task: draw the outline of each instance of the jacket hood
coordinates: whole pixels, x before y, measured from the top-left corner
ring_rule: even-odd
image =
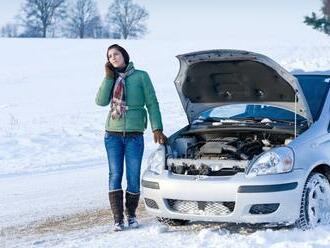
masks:
[[[190,123],[199,116],[201,112],[214,107],[232,104],[246,103],[255,104],[264,104],[281,107],[297,113],[312,123],[312,117],[304,95],[296,78],[275,62],[269,58],[263,55],[246,51],[234,50],[211,50],[189,53],[176,56],[180,63],[180,69],[175,80],[175,85]]]

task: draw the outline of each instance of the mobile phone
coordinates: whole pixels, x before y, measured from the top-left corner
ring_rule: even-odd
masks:
[[[109,60],[107,64],[109,68],[110,68],[113,72],[114,68],[110,62],[109,63]]]

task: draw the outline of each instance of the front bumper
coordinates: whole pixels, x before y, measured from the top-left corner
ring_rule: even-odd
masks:
[[[301,200],[301,195],[304,183],[304,170],[296,170],[289,173],[274,175],[257,176],[252,178],[247,178],[244,173],[239,173],[233,176],[211,177],[176,175],[165,170],[162,175],[157,175],[149,171],[145,171],[142,180],[142,191],[145,202],[146,209],[154,216],[175,219],[181,219],[197,221],[231,222],[242,223],[292,223],[298,220]],[[199,211],[182,211],[172,207],[175,202],[186,204],[195,204],[195,208],[198,207]],[[220,210],[220,212],[205,211],[205,204],[210,207],[214,203],[222,203],[226,206],[230,206],[235,205],[224,211]],[[257,206],[274,206],[274,204],[278,206],[273,212],[261,214],[250,210]],[[151,199],[156,204],[150,204]],[[221,204],[217,206],[218,211],[221,206]]]

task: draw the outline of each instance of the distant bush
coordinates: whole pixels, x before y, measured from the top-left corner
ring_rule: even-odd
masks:
[[[17,37],[18,35],[18,29],[16,24],[12,23],[8,23],[2,27],[0,31],[0,36],[3,37]]]

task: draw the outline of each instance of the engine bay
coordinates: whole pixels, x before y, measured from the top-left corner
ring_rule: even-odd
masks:
[[[233,175],[239,172],[244,172],[250,161],[260,154],[274,147],[285,145],[292,141],[294,137],[286,133],[282,134],[263,131],[246,132],[247,131],[223,132],[202,132],[179,135],[171,144],[167,156],[167,166],[168,170],[175,174],[184,175],[197,175],[216,176]]]

